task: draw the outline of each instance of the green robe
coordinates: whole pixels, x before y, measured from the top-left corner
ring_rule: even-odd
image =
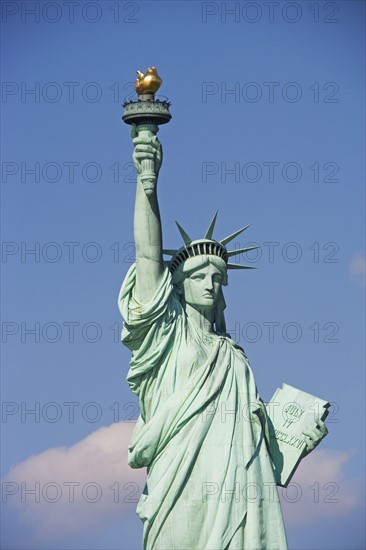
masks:
[[[252,372],[243,350],[229,336],[204,334],[186,315],[178,295],[174,290],[168,268],[152,300],[146,304],[140,304],[134,299],[135,269],[134,264],[127,274],[119,295],[119,305],[124,321],[122,341],[133,352],[127,380],[132,391],[138,396],[141,415],[135,428],[129,451],[129,464],[134,468],[147,467],[147,483],[136,510],[144,524],[144,550],[285,550],[287,546],[281,510],[271,461],[267,446],[268,434],[266,409],[258,394]]]

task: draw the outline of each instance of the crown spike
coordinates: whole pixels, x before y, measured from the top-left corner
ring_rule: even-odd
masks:
[[[177,221],[175,222],[182,237],[185,244],[185,245],[189,245],[192,241],[192,240],[185,231],[180,225]]]
[[[257,268],[253,266],[249,266],[238,264],[236,264],[228,263],[227,266],[228,271],[230,269],[257,269]]]
[[[253,247],[248,247],[230,251],[227,251],[228,258],[229,257],[230,257],[254,250],[260,248],[259,246],[251,246]]]
[[[225,238],[219,241],[224,246],[228,243],[245,230],[249,227],[250,227],[251,224],[248,224],[248,225],[242,228]]]
[[[163,254],[170,255],[170,256],[174,256],[176,254],[177,250],[171,249],[163,249]]]
[[[204,237],[204,239],[211,239],[214,229],[216,221],[217,216],[218,214],[218,210],[217,210],[211,221],[209,226]]]

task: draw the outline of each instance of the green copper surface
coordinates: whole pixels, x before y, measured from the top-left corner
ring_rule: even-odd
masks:
[[[285,451],[279,452],[279,445],[272,428],[278,424],[270,419],[266,408],[258,393],[253,374],[243,349],[230,338],[225,329],[223,286],[227,285],[227,270],[247,268],[238,264],[227,264],[227,257],[247,252],[255,247],[226,252],[225,245],[250,226],[244,227],[220,241],[212,241],[217,212],[202,240],[194,241],[178,223],[185,251],[197,243],[208,243],[213,248],[198,248],[198,253],[183,260],[171,271],[163,260],[162,231],[156,187],[162,159],[161,145],[156,136],[157,126],[147,124],[143,126],[132,126],[133,156],[138,175],[136,193],[134,227],[137,261],[130,269],[123,283],[119,297],[119,307],[124,320],[122,342],[133,352],[127,380],[131,390],[138,396],[141,414],[129,447],[128,461],[132,468],[147,468],[147,482],[136,511],[144,524],[143,548],[150,550],[286,550],[287,544],[276,482],[282,482],[280,472],[286,462],[286,443],[296,439],[281,440]],[[325,425],[315,418],[313,424],[304,428],[305,444],[296,437],[300,455],[296,457],[295,464],[319,443],[326,433]],[[166,250],[174,259],[177,250]]]

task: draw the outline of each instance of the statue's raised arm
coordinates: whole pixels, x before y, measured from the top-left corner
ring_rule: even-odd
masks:
[[[162,151],[161,144],[156,136],[159,124],[165,124],[170,121],[169,102],[164,100],[155,99],[155,95],[162,82],[155,67],[150,67],[145,74],[139,71],[135,86],[138,96],[138,100],[132,100],[124,103],[125,111],[122,119],[128,124],[132,124],[131,133],[134,147],[133,158],[137,173],[137,181],[134,224],[134,233],[136,248],[136,280],[135,297],[141,303],[145,303],[151,300],[160,282],[164,268],[162,249],[162,238],[161,223],[156,189],[158,176],[162,161]]]
[[[154,294],[163,272],[164,266],[162,252],[162,237],[161,222],[156,188],[158,175],[162,160],[162,149],[158,138],[150,132],[146,131],[143,126],[132,125],[131,131],[134,147],[133,158],[138,175],[137,180],[134,222],[134,236],[136,247],[136,299],[142,303],[149,301]],[[155,177],[146,177],[142,175],[143,165],[147,160],[154,171]]]

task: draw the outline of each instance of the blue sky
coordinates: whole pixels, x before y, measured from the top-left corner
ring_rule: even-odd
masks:
[[[327,439],[302,465],[295,479],[303,489],[300,500],[286,494],[284,507],[290,547],[298,549],[363,548],[364,404],[364,149],[364,3],[360,1],[314,2],[106,2],[2,2],[2,342],[2,474],[5,485],[3,548],[140,548],[142,529],[129,495],[143,486],[143,474],[127,470],[123,455],[138,408],[125,382],[130,353],[118,342],[121,322],[116,304],[119,288],[133,257],[133,213],[134,191],[129,130],[121,121],[123,98],[131,92],[136,70],[156,65],[164,81],[160,93],[170,98],[173,120],[158,132],[165,154],[158,187],[166,248],[181,245],[174,221],[178,220],[192,237],[201,237],[218,207],[217,239],[250,222],[253,226],[233,243],[238,248],[255,241],[262,249],[240,260],[259,268],[249,272],[231,273],[226,293],[228,331],[246,349],[262,398],[267,401],[283,381],[333,402]],[[106,487],[98,503],[76,492],[75,503],[65,493],[64,481]],[[58,483],[64,490],[58,503],[41,495],[40,507],[24,491],[38,481],[41,493],[46,483]],[[121,490],[117,503],[112,499],[114,482]],[[336,490],[336,503],[328,495]]]

